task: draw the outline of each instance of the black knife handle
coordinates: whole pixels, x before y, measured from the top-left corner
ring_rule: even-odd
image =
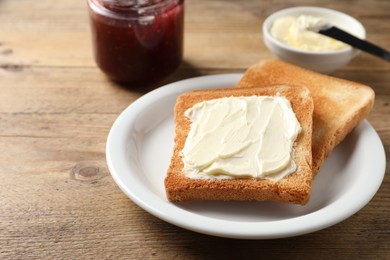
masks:
[[[341,41],[361,50],[365,51],[369,53],[384,59],[390,62],[390,52],[382,48],[367,41],[358,38],[336,27],[332,26],[331,27],[324,29],[320,29],[319,33],[330,37]]]

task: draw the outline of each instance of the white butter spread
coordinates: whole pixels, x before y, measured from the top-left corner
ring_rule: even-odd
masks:
[[[183,173],[189,178],[196,179],[209,179],[216,178],[220,179],[235,178],[265,178],[277,181],[296,170],[296,166],[293,157],[293,145],[301,129],[299,122],[288,100],[281,96],[252,96],[248,97],[229,97],[210,100],[195,104],[184,113],[191,121],[191,127],[182,152],[182,159],[184,163]]]
[[[270,29],[270,35],[277,40],[289,46],[306,51],[330,51],[346,49],[349,45],[318,33],[307,30],[307,28],[313,27],[317,28],[328,23],[324,18],[307,15],[301,15],[296,17],[292,16],[287,16],[276,19],[273,23]]]

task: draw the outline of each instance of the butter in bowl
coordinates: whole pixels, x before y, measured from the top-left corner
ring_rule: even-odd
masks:
[[[359,21],[352,17],[344,13],[330,9],[317,7],[308,7],[304,6],[284,9],[276,12],[266,18],[263,24],[263,37],[265,44],[274,55],[279,58],[288,62],[317,72],[329,74],[351,61],[360,51],[349,45],[331,38],[309,30],[306,28],[320,26],[324,24],[331,24],[348,32],[361,39],[365,39],[366,35],[365,29]]]

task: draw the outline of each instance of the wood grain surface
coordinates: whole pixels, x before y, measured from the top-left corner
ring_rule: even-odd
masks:
[[[266,16],[279,9],[299,5],[323,6],[345,12],[359,19],[366,28],[369,40],[390,50],[390,1],[373,0],[339,1],[320,0],[316,1],[208,0],[186,0],[185,21],[185,48],[184,61],[178,70],[166,80],[148,88],[131,89],[111,82],[97,69],[92,56],[90,31],[86,1],[74,0],[42,1],[26,0],[1,0],[0,5],[0,259],[233,259],[238,258],[263,259],[390,259],[390,171],[388,165],[382,186],[368,205],[348,219],[329,228],[310,234],[291,238],[270,240],[243,240],[227,239],[199,234],[169,224],[149,214],[137,206],[122,193],[111,178],[105,162],[105,144],[109,129],[121,111],[138,98],[152,89],[166,83],[201,75],[236,72],[241,72],[260,59],[273,57],[262,42],[261,25]],[[371,85],[376,93],[376,103],[368,119],[380,136],[387,155],[390,154],[390,64],[362,52],[349,64],[335,72],[335,76]]]

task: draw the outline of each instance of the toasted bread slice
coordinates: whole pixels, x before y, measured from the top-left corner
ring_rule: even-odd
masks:
[[[272,84],[286,84],[301,85],[307,87],[311,92],[314,102],[312,151],[313,153],[313,173],[317,174],[324,162],[325,158],[329,156],[336,145],[340,143],[354,127],[368,115],[373,106],[375,96],[374,92],[369,86],[325,75],[310,71],[278,60],[263,60],[249,68],[237,85],[238,88],[266,86]]]
[[[309,91],[303,87],[293,87],[282,85],[259,88],[253,88],[241,89],[235,88],[191,91],[178,97],[174,110],[175,132],[176,134],[173,154],[166,178],[165,183],[167,197],[170,201],[175,202],[197,200],[256,200],[260,201],[269,200],[281,202],[300,204],[305,204],[308,200],[310,195],[312,184],[311,146],[313,101]],[[294,144],[293,157],[297,166],[297,170],[282,179],[278,181],[266,179],[243,178],[225,179],[191,179],[186,177],[183,172],[184,164],[181,157],[181,152],[183,148],[191,126],[191,122],[184,114],[187,109],[198,103],[203,101],[225,97],[236,96],[253,96],[251,95],[264,96],[271,96],[280,95],[286,97],[290,102],[302,129]]]

